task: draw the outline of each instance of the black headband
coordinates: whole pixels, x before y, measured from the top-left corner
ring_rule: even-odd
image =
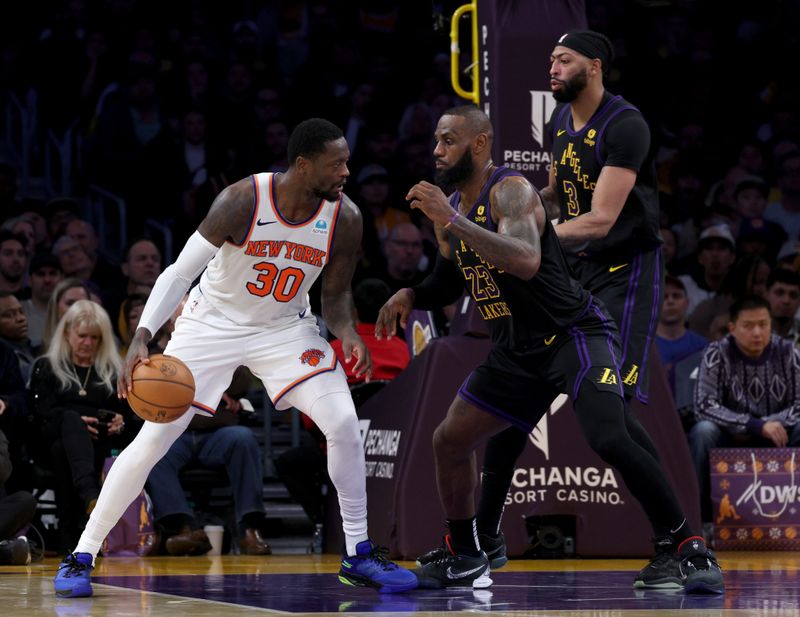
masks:
[[[591,59],[600,59],[602,64],[602,69],[604,73],[609,69],[614,56],[613,47],[609,39],[604,34],[589,30],[575,30],[562,35],[558,40],[557,45],[567,47]]]

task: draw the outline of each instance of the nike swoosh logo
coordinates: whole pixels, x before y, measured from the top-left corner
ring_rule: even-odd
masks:
[[[566,132],[566,129],[561,129],[557,131],[557,136],[560,136]]]
[[[275,221],[261,221],[260,219],[258,220],[257,221],[257,225],[260,226],[268,225],[277,222]]]
[[[446,574],[449,579],[453,579],[455,580],[464,578],[469,576],[484,569],[485,567],[485,563],[475,568],[467,571],[457,572],[452,572],[452,567],[448,567]]]
[[[303,318],[305,316],[306,312],[307,309],[304,309],[304,310],[299,313],[298,312],[298,317],[301,318]]]
[[[548,346],[553,342],[556,337],[556,335],[552,335],[551,337],[544,339],[544,343],[547,347]]]
[[[609,268],[609,272],[613,273],[627,266],[628,265],[626,262],[625,264],[617,265],[618,266],[613,266]]]

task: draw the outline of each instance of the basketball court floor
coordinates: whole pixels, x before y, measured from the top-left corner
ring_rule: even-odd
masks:
[[[336,576],[340,560],[334,555],[249,557],[233,556],[189,558],[110,558],[99,560],[95,581],[95,597],[88,599],[59,599],[52,593],[52,578],[59,562],[52,558],[27,567],[0,567],[0,614],[4,617],[152,616],[187,617],[264,615],[398,614],[441,615],[482,612],[539,617],[626,617],[713,616],[784,617],[800,615],[800,553],[780,552],[771,553],[741,552],[718,555],[727,575],[725,595],[688,596],[679,591],[639,591],[630,585],[643,560],[512,560],[505,568],[492,574],[494,585],[488,589],[417,590],[403,594],[379,594],[373,590],[340,585]]]

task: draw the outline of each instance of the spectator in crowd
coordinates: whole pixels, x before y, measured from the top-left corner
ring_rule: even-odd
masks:
[[[264,158],[258,168],[274,172],[284,172],[289,168],[289,163],[287,154],[288,140],[290,132],[285,121],[277,119],[268,123],[264,131]]]
[[[202,110],[194,108],[183,113],[181,128],[181,138],[176,147],[174,155],[174,173],[180,180],[182,196],[182,215],[176,218],[173,224],[173,232],[178,243],[183,242],[203,219],[217,191],[212,195],[208,196],[208,187],[219,179],[228,166],[225,154],[210,141],[208,131],[207,116]]]
[[[16,537],[16,534],[26,526],[34,516],[36,509],[36,499],[29,493],[21,490],[8,495],[3,487],[11,475],[13,466],[9,452],[9,441],[0,429],[0,565],[28,565],[31,560],[30,548],[25,537]]]
[[[77,201],[73,199],[64,197],[60,197],[52,200],[47,203],[45,209],[45,217],[47,225],[47,245],[45,248],[50,248],[51,243],[65,234],[67,224],[71,221],[80,218],[81,208]]]
[[[757,254],[766,258],[770,263],[774,263],[779,248],[787,239],[786,232],[776,223],[763,218],[766,207],[769,188],[766,182],[762,178],[755,176],[746,176],[737,183],[733,193],[733,200],[735,223],[732,231],[737,240],[737,247],[741,255]]]
[[[665,278],[663,302],[656,330],[655,344],[668,380],[674,401],[685,429],[689,428],[693,423],[693,382],[691,376],[699,362],[700,353],[708,343],[708,339],[686,328],[688,301],[682,280],[667,273]]]
[[[772,320],[772,328],[775,334],[782,338],[790,340],[797,344],[800,340],[800,321],[797,316],[800,309],[800,273],[780,268],[773,271],[768,279],[766,298],[769,303]]]
[[[80,300],[90,300],[90,292],[85,283],[79,279],[70,277],[62,280],[57,284],[50,297],[48,303],[42,339],[41,352],[46,351],[60,320],[72,304]]]
[[[704,230],[700,235],[697,252],[697,266],[694,272],[679,276],[686,290],[689,303],[689,315],[701,301],[716,294],[736,259],[736,246],[735,241],[728,227],[724,225],[714,225]]]
[[[93,269],[93,264],[89,255],[81,243],[74,238],[67,235],[63,235],[55,241],[52,251],[59,259],[64,276],[69,277],[77,278],[84,281],[90,281]]]
[[[26,217],[18,216],[6,220],[0,228],[10,231],[25,240],[24,247],[28,256],[32,255],[35,251],[36,239],[36,230],[33,221]]]
[[[756,255],[748,255],[737,261],[729,271],[717,293],[700,302],[691,313],[688,323],[689,329],[703,336],[709,337],[712,323],[719,315],[726,315],[723,324],[727,333],[728,311],[734,301],[747,295],[753,295],[765,297],[770,269],[769,265],[763,257]]]
[[[125,252],[121,266],[122,274],[127,280],[127,293],[133,293],[149,292],[161,271],[161,252],[155,243],[148,239],[138,239],[131,243]]]
[[[12,348],[0,340],[0,430],[8,437],[10,462],[14,467],[15,472],[10,482],[6,477],[6,488],[10,489],[12,485],[19,488],[30,487],[30,480],[25,477],[29,470],[28,458],[25,453],[25,445],[28,434],[28,414],[27,397],[24,382],[17,357]]]
[[[78,242],[83,248],[91,263],[91,270],[88,279],[94,282],[103,290],[116,283],[119,276],[119,269],[111,265],[111,263],[100,254],[99,249],[100,245],[98,236],[92,224],[82,219],[74,219],[65,225],[65,234]]]
[[[363,254],[359,264],[361,270],[373,273],[377,276],[385,271],[385,257],[382,246],[390,232],[397,225],[411,222],[411,216],[408,211],[393,206],[388,171],[382,165],[368,164],[357,174],[358,196],[358,204],[363,216],[364,232],[362,239]]]
[[[151,53],[134,51],[128,64],[128,74],[121,88],[107,98],[99,115],[89,157],[92,180],[121,196],[127,203],[128,227],[135,233],[141,233],[145,219],[151,216],[162,221],[165,212],[162,204],[175,203],[181,195],[175,177],[170,175],[171,168],[168,164],[172,150],[167,117],[158,96],[157,85],[157,62]],[[150,186],[159,186],[159,199],[155,201],[149,191]],[[131,178],[147,178],[148,182],[131,182]]]
[[[143,309],[147,300],[147,294],[134,293],[128,296],[123,302],[121,306],[119,323],[117,324],[122,344],[120,352],[123,357],[126,355],[128,346],[133,335],[136,330]]]
[[[383,280],[369,278],[363,280],[354,287],[353,296],[356,311],[355,320],[357,333],[362,337],[372,358],[373,366],[372,380],[391,380],[404,370],[409,361],[409,352],[406,343],[398,337],[377,339],[375,335],[375,325],[380,309],[392,294],[390,287]],[[337,339],[330,342],[347,376],[348,384],[351,386],[365,382],[365,375],[358,376],[352,372],[352,363],[348,363],[343,353],[341,341]]]
[[[791,270],[796,272],[800,272],[800,243],[793,241],[787,241],[780,249],[776,258],[776,268]]]
[[[705,348],[708,343],[708,339],[693,332],[686,327],[686,321],[688,309],[688,299],[682,281],[678,278],[668,274],[665,278],[664,295],[661,312],[656,330],[656,344],[660,358],[666,370],[671,374],[672,367],[677,362]],[[674,382],[670,381],[674,392]]]
[[[28,336],[28,328],[27,319],[20,300],[9,291],[0,291],[0,339],[12,348],[17,357],[24,381],[27,383],[36,354],[32,348]]]
[[[34,239],[35,252],[45,252],[49,250],[50,244],[50,240],[48,232],[47,221],[43,215],[39,211],[30,209],[24,209],[20,215],[20,217],[30,222],[34,229],[35,234]]]
[[[704,523],[713,521],[710,499],[709,470],[709,451],[716,447],[752,446],[800,447],[800,349],[790,340],[781,338],[772,332],[769,305],[765,298],[747,297],[736,301],[730,311],[729,334],[721,340],[710,343],[706,349],[701,362],[695,396],[695,411],[698,421],[689,433],[689,444],[701,491],[701,512]]]
[[[125,428],[124,409],[116,394],[116,381],[121,365],[108,315],[100,305],[87,300],[79,300],[70,307],[59,322],[46,355],[37,360],[31,378],[32,410],[40,423],[42,452],[39,457],[50,464],[56,476],[56,500],[58,505],[62,550],[71,550],[87,515],[92,511],[99,493],[99,477],[104,459],[111,454],[111,447],[123,445],[119,438]]]
[[[57,284],[64,278],[59,258],[48,252],[37,253],[32,257],[29,269],[29,277],[31,293],[31,297],[21,303],[28,321],[28,335],[32,349],[38,350],[42,347],[48,304]]]
[[[767,207],[763,217],[778,224],[787,234],[790,241],[800,241],[800,150],[795,149],[788,152],[778,159],[776,166],[777,180],[780,191],[780,201],[771,202]]]
[[[105,304],[115,323],[118,324],[121,317],[121,307],[125,298],[134,293],[140,293],[149,294],[161,270],[161,252],[154,242],[146,238],[138,238],[129,243],[123,253],[123,260],[121,264],[121,270],[124,278],[122,286],[110,295]]]
[[[25,248],[26,242],[25,238],[8,230],[0,230],[0,290],[21,294],[24,286],[24,278],[27,268],[28,255]]]
[[[422,234],[417,227],[409,223],[399,223],[392,228],[383,244],[383,249],[386,260],[386,274],[382,277],[389,286],[393,293],[402,288],[417,285],[425,276],[425,272],[419,268],[423,257],[423,247]]]

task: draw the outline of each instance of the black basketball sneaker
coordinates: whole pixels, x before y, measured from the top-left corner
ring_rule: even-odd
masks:
[[[480,589],[491,586],[493,580],[489,577],[490,569],[489,560],[483,551],[477,556],[462,555],[454,553],[448,535],[444,540],[444,547],[436,556],[420,567],[412,570],[419,580],[419,587],[438,589],[449,587],[469,587]]]

